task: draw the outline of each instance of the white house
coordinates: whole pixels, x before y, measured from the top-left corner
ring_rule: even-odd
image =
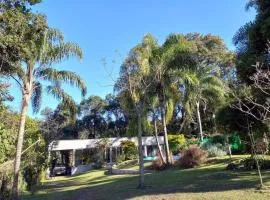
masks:
[[[78,159],[84,150],[95,149],[99,147],[100,143],[106,140],[106,147],[104,152],[104,157],[107,162],[111,164],[115,161],[117,157],[121,152],[121,141],[129,140],[134,142],[137,147],[138,143],[137,137],[130,137],[132,138],[124,137],[119,138],[111,138],[103,139],[105,138],[95,139],[88,139],[80,140],[82,139],[70,140],[58,140],[51,142],[48,148],[49,155],[53,152],[60,152],[63,157],[63,152],[67,152],[72,155],[71,161],[72,165],[71,174],[75,174],[90,170],[92,167],[92,165],[87,165],[82,162],[82,160]],[[144,157],[153,156],[157,156],[157,144],[156,139],[153,135],[148,137],[142,137],[142,143],[144,151]],[[164,144],[164,137],[159,135],[158,139],[161,146],[165,145]],[[63,162],[64,158],[60,161]]]

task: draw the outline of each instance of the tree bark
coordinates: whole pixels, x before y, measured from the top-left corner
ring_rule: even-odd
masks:
[[[198,101],[196,102],[197,116],[198,120],[200,137],[201,141],[203,141],[203,135],[202,126],[200,112],[199,108],[200,106],[199,102]]]
[[[28,108],[29,103],[30,99],[30,93],[26,91],[24,91],[23,96],[21,112],[20,125],[19,129],[18,136],[17,144],[15,161],[14,168],[14,177],[12,191],[12,200],[18,200],[19,198],[18,193],[19,175],[20,168],[21,162],[21,157],[23,145],[24,138],[25,124]]]
[[[142,112],[138,111],[138,143],[139,159],[139,175],[140,173],[139,179],[139,183],[138,188],[143,189],[144,187],[144,167],[143,154],[142,137],[142,118],[141,113]]]
[[[165,163],[165,161],[162,151],[158,138],[158,134],[157,125],[156,117],[157,116],[153,115],[153,119],[155,132],[155,136],[158,149],[159,153],[160,156],[163,163],[164,165]]]
[[[165,148],[166,160],[166,164],[169,165],[171,164],[170,153],[168,141],[167,129],[166,124],[165,109],[164,103],[163,106],[161,108],[161,115],[163,128],[164,134],[164,142]]]

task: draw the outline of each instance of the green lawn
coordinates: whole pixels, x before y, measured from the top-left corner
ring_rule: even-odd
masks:
[[[25,194],[23,197],[24,200],[42,199],[51,200],[70,200],[119,199],[156,199],[154,200],[169,199],[197,200],[206,199],[228,199],[255,200],[270,199],[270,192],[262,192],[255,189],[258,185],[256,172],[242,171],[226,171],[225,167],[228,162],[227,158],[209,160],[209,163],[199,168],[191,169],[171,169],[161,172],[154,172],[145,176],[146,188],[143,190],[135,189],[139,178],[134,175],[108,175],[106,170],[97,170],[81,175],[70,177],[58,177],[54,180],[44,182],[37,192],[34,196]],[[263,175],[267,184],[270,185],[270,171],[264,171]],[[234,157],[235,160],[241,157]]]

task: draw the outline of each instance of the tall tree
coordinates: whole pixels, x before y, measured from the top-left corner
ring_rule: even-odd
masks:
[[[151,44],[151,46],[153,53],[150,59],[151,67],[151,72],[153,80],[155,94],[159,100],[160,113],[162,122],[164,137],[165,150],[166,158],[166,164],[169,165],[172,161],[170,157],[170,153],[168,141],[167,124],[170,119],[171,119],[176,102],[179,100],[179,92],[174,77],[174,73],[178,66],[174,64],[177,59],[178,65],[187,65],[190,60],[190,54],[191,46],[190,42],[185,39],[183,35],[170,34],[163,45],[161,46],[158,45],[156,40],[151,35],[147,35],[147,38]]]
[[[248,23],[241,27],[234,36],[233,41],[237,48],[237,54],[238,58],[236,68],[237,66],[237,73],[242,81],[252,85],[252,81],[248,78],[253,75],[252,74],[256,72],[255,68],[251,66],[258,62],[259,62],[265,66],[269,67],[269,56],[267,52],[269,47],[266,45],[269,40],[270,36],[270,2],[266,0],[249,0],[246,6],[247,11],[251,7],[256,10],[257,14],[254,21]]]
[[[75,112],[76,108],[74,101],[61,87],[61,83],[65,83],[77,86],[81,91],[84,96],[86,92],[86,87],[84,82],[76,73],[63,70],[57,70],[53,68],[54,64],[59,63],[71,56],[82,58],[82,52],[78,45],[64,41],[64,36],[60,31],[48,27],[45,17],[38,14],[28,13],[26,14],[17,9],[11,9],[2,14],[2,21],[9,30],[15,35],[14,39],[19,50],[20,58],[20,64],[13,67],[8,75],[15,80],[21,90],[22,94],[21,115],[16,152],[14,171],[14,180],[12,193],[13,195],[13,199],[18,199],[18,187],[19,173],[21,161],[21,154],[23,146],[25,123],[26,116],[28,111],[29,103],[32,102],[32,107],[34,112],[38,112],[41,104],[41,97],[43,90],[43,84],[46,86],[45,91],[60,100],[74,112]],[[8,20],[13,17],[15,14],[21,16],[20,20],[15,22]],[[53,84],[45,85],[46,82]]]
[[[226,86],[224,82],[218,77],[214,75],[211,67],[200,66],[197,70],[183,70],[181,74],[182,81],[181,82],[182,90],[184,98],[183,103],[186,113],[186,117],[192,117],[195,108],[196,111],[197,119],[199,128],[199,132],[201,141],[203,140],[203,130],[201,116],[201,106],[204,106],[205,111],[210,104],[212,109],[220,105],[224,100],[226,93]]]
[[[104,130],[102,130],[106,128],[106,122],[104,118],[106,102],[100,97],[98,96],[90,96],[89,98],[84,100],[80,103],[79,108],[80,115],[82,118],[80,121],[80,126],[82,130],[88,130],[88,138],[94,138],[103,134]]]
[[[143,156],[142,137],[143,129],[142,131],[143,118],[145,117],[148,104],[147,92],[151,84],[149,73],[149,59],[152,53],[152,49],[150,48],[151,42],[150,44],[147,37],[144,37],[142,42],[133,48],[130,52],[128,56],[125,61],[121,67],[120,73],[120,77],[116,83],[115,87],[118,92],[122,97],[124,104],[135,112],[137,116],[138,139],[139,161],[139,170],[140,174],[139,183],[139,188],[144,188],[144,167]]]

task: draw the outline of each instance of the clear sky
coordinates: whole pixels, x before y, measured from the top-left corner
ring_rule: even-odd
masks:
[[[113,82],[117,76],[121,62],[131,48],[137,44],[146,33],[152,33],[161,43],[169,33],[187,33],[191,32],[210,33],[218,35],[224,39],[229,48],[233,50],[232,38],[235,32],[245,23],[254,19],[255,14],[254,10],[246,12],[245,7],[247,0],[143,0],[78,0],[74,1],[64,0],[43,0],[43,2],[35,7],[36,10],[47,15],[48,21],[50,26],[60,29],[65,35],[67,41],[72,41],[78,43],[83,50],[84,56],[82,61],[71,59],[55,67],[70,70],[77,72],[86,81],[88,88],[88,95],[98,95],[103,97],[107,94],[112,92]],[[16,99],[10,104],[14,110],[19,110],[21,95],[14,84],[12,87],[12,94]],[[57,101],[52,98],[44,94],[42,108],[47,106],[53,108],[57,105]],[[79,91],[74,88],[66,87],[67,91],[72,95],[78,103],[81,99]],[[32,115],[31,109],[28,114]]]

